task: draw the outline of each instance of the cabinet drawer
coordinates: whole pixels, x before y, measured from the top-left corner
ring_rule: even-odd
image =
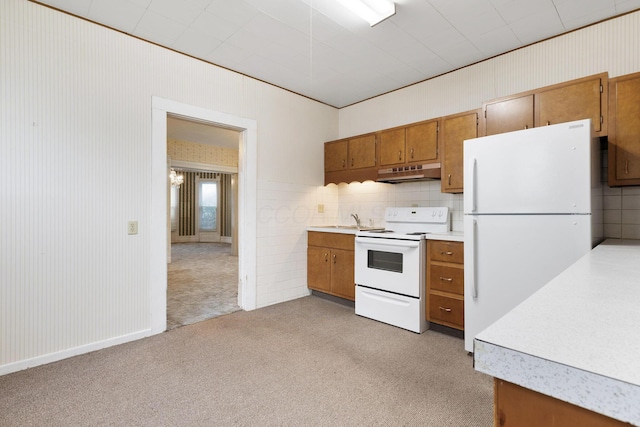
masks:
[[[308,246],[319,246],[354,251],[355,234],[350,234],[338,233],[322,232],[308,231]]]
[[[463,268],[430,264],[430,269],[429,281],[431,290],[438,290],[458,294],[462,296],[464,293],[464,272]]]
[[[464,325],[464,301],[459,299],[450,298],[431,294],[428,296],[429,302],[429,320],[438,323],[442,323],[462,329]]]
[[[430,240],[428,248],[428,256],[431,260],[456,263],[462,264],[464,260],[463,242],[455,242],[434,240]]]

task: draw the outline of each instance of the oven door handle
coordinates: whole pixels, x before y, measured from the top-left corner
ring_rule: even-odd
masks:
[[[358,244],[365,245],[368,247],[373,247],[382,249],[390,247],[413,248],[418,248],[421,242],[417,241],[390,239],[371,238],[365,237],[355,237],[355,243]]]

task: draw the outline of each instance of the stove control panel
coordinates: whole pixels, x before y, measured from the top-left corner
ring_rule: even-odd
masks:
[[[449,207],[396,207],[394,208],[387,208],[385,212],[385,221],[398,222],[406,222],[445,223],[448,221],[449,213]]]

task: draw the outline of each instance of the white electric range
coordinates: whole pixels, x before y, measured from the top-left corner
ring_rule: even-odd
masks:
[[[357,231],[355,241],[355,281],[356,285],[355,306],[356,314],[386,323],[418,333],[424,332],[427,328],[425,305],[426,245],[425,235],[429,233],[448,233],[451,228],[449,207],[395,207],[385,209],[385,230]]]

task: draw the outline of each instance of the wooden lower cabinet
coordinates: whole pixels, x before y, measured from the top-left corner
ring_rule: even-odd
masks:
[[[499,427],[605,427],[630,426],[628,424],[580,407],[511,383],[506,381],[494,378],[494,426]]]
[[[308,288],[336,296],[354,301],[355,297],[354,264],[354,242],[355,236],[351,234],[318,232],[310,231],[308,235],[307,262],[307,272]]]
[[[463,242],[454,242],[434,240],[427,240],[427,298],[426,311],[427,321],[458,329],[464,330],[464,247]]]

